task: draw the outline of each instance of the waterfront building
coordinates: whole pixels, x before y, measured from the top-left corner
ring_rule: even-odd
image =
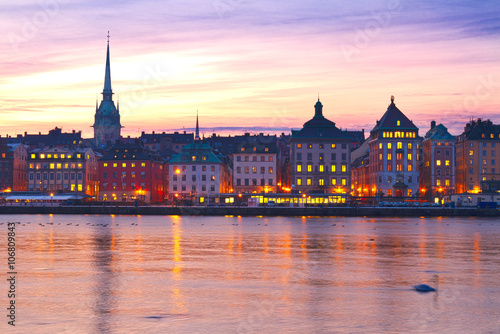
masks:
[[[187,203],[204,204],[210,204],[219,203],[221,193],[229,193],[231,186],[230,171],[226,163],[223,162],[223,158],[216,155],[212,148],[207,144],[202,142],[199,136],[198,116],[197,122],[195,138],[193,143],[185,145],[179,154],[173,156],[168,163],[169,179],[169,202],[175,204]]]
[[[394,99],[392,95],[390,105],[380,120],[377,121],[376,126],[370,131],[369,146],[369,184],[368,191],[370,196],[374,196],[383,194],[386,196],[411,197],[418,193],[419,187],[419,173],[417,168],[419,159],[419,147],[421,139],[418,134],[418,128],[395,106]]]
[[[438,202],[442,201],[444,195],[449,195],[455,193],[455,150],[454,146],[456,141],[455,137],[451,135],[443,124],[436,125],[436,121],[432,121],[430,130],[426,134],[421,144],[423,157],[420,172],[420,195],[429,201]]]
[[[352,139],[349,135],[337,128],[334,123],[323,116],[323,106],[319,100],[315,105],[315,114],[313,118],[304,124],[303,129],[296,131],[292,130],[292,136],[290,140],[291,149],[292,173],[292,190],[298,192],[304,193],[308,192],[345,194],[350,192],[351,145]]]
[[[500,125],[495,125],[489,120],[476,119],[478,120],[471,120],[464,128],[464,132],[458,136],[455,146],[456,150],[455,183],[455,192],[459,194],[467,192],[480,192],[483,187],[482,182],[494,183],[500,179],[500,169],[496,163],[500,154]]]
[[[370,182],[369,165],[370,161],[369,148],[369,141],[367,140],[357,149],[351,153],[351,194],[354,196],[365,197],[370,195]]]
[[[27,187],[27,176],[26,172],[27,168],[27,151],[25,146],[21,144],[9,144],[3,139],[0,143],[0,191],[26,191]]]
[[[71,146],[75,147],[78,145],[82,144],[81,131],[63,132],[61,128],[56,127],[53,129],[48,131],[48,134],[43,134],[40,132],[37,134],[29,134],[25,131],[23,136],[20,134],[15,137],[7,137],[6,139],[8,143],[20,143],[25,145],[29,150],[37,148],[52,147],[58,146],[59,147],[66,147]]]
[[[165,163],[157,157],[147,151],[140,145],[136,143],[137,144],[117,144],[112,147],[109,152],[99,159],[100,199],[104,201],[132,202],[136,200],[142,203],[150,204],[163,202],[165,198],[165,181],[164,177],[165,169]]]
[[[155,131],[149,134],[143,131],[140,138],[141,142],[144,147],[150,151],[159,152],[161,156],[167,156],[171,157],[172,153],[180,153],[183,147],[188,144],[192,143],[194,139],[194,133],[188,133],[185,131],[181,132],[167,133],[164,132],[160,133],[155,133]]]
[[[37,149],[32,150],[28,155],[28,191],[40,191],[48,193],[57,192],[77,192],[97,198],[99,189],[98,184],[98,174],[96,157],[92,149],[88,148],[82,148],[72,149],[57,147]]]
[[[108,37],[106,61],[105,73],[104,88],[102,94],[103,96],[99,107],[96,100],[95,121],[93,126],[94,130],[94,139],[96,147],[100,149],[113,144],[120,140],[121,134],[121,127],[119,109],[119,105],[116,107],[113,100],[113,93],[111,85],[110,63],[109,44],[109,31],[108,33]]]
[[[233,163],[233,191],[236,193],[273,193],[277,192],[277,178],[278,168],[277,159],[278,155],[277,148],[275,143],[267,144],[247,143],[242,145],[232,153]]]

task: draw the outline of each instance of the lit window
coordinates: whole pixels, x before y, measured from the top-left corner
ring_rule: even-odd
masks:
[[[408,153],[408,160],[412,160],[412,154],[410,153]]]
[[[347,182],[346,178],[342,178],[341,183],[342,181],[342,185],[346,185],[346,180]]]
[[[65,158],[65,154],[61,154],[60,158],[61,157],[63,160]]]
[[[441,180],[436,180],[436,184],[437,186],[441,186]]]
[[[40,159],[45,159],[45,154],[40,154]]]
[[[312,165],[308,165],[307,168],[307,172],[312,172]]]
[[[470,156],[474,155],[473,154],[473,150],[470,150],[469,153]]]
[[[297,145],[298,150],[299,149],[303,146],[299,143]]]
[[[301,164],[299,164],[296,166],[296,170],[297,172],[301,172],[302,171],[302,167]]]
[[[400,126],[400,120],[397,120],[396,122],[396,126]]]
[[[108,165],[108,163],[103,163],[103,167],[107,167]]]
[[[403,147],[402,142],[397,142],[397,149],[403,149]]]
[[[53,163],[50,164],[50,169],[54,169],[55,168],[55,164]]]
[[[347,171],[347,166],[346,165],[342,165],[341,169],[343,174],[344,173]]]
[[[383,148],[383,144],[381,143],[379,143],[379,149],[382,149]]]
[[[141,167],[146,167],[146,163],[142,162],[144,163],[141,163]],[[183,169],[185,172],[185,168],[183,165]]]
[[[59,158],[59,155],[58,154],[54,154],[54,158],[57,159]]]
[[[387,158],[387,160],[392,160],[392,154],[390,153],[388,153]]]
[[[392,149],[392,143],[388,143],[387,146],[388,149]]]
[[[383,155],[381,152],[379,155],[379,160],[382,161],[383,159]]]
[[[336,178],[332,178],[331,182],[332,180],[332,185],[334,185],[334,187],[337,183],[337,182]]]
[[[299,187],[302,183],[302,179],[301,178],[297,178],[296,183]]]
[[[307,178],[306,183],[306,185],[311,185],[312,184],[311,179],[312,178]]]
[[[77,154],[77,159],[80,159],[81,158],[81,154]]]
[[[117,163],[113,163],[113,167],[117,167]]]
[[[445,186],[449,186],[450,185],[450,181],[448,180],[449,179],[445,180]]]
[[[336,148],[336,144],[331,144],[331,148],[334,149]]]
[[[136,167],[136,164],[135,163],[131,163],[131,167]]]
[[[450,165],[450,161],[448,160],[446,160],[445,163],[446,166],[449,166]]]
[[[196,161],[196,156],[194,155],[193,154],[192,159],[193,162]]]
[[[411,150],[412,148],[412,143],[408,143],[408,150]]]
[[[320,186],[324,186],[324,179],[319,179],[319,184]]]
[[[319,165],[319,170],[320,172],[324,172],[324,165]]]
[[[36,155],[35,154],[31,154],[31,159],[35,159],[36,157]]]
[[[436,160],[436,165],[439,166],[441,165],[441,160]]]
[[[331,165],[331,172],[334,173],[336,172],[336,165]]]

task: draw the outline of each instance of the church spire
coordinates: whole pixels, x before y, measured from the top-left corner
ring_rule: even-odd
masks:
[[[112,93],[111,82],[110,66],[109,45],[109,30],[108,32],[107,39],[108,37],[107,46],[106,67],[105,72],[105,76],[103,93],[103,100],[107,101],[111,101],[112,99],[113,91]]]
[[[198,141],[200,140],[199,131],[199,125],[198,116],[198,112],[197,110],[196,125],[195,140]]]
[[[318,95],[318,100],[314,107],[315,107],[315,116],[313,117],[324,117],[323,114],[322,110],[323,106],[319,98],[319,93]]]

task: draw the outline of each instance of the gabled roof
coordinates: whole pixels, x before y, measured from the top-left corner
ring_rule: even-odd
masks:
[[[175,155],[170,159],[168,163],[171,164],[175,163],[182,164],[205,164],[209,163],[216,164],[222,164],[222,161],[216,156],[211,147],[207,144],[199,141],[194,142],[186,145],[182,148],[181,153]]]
[[[440,125],[435,126],[428,131],[425,136],[425,139],[434,140],[454,140],[457,138],[456,137],[450,134],[447,129],[443,124],[438,124]]]
[[[338,139],[353,140],[350,136],[336,127],[334,122],[331,121],[324,117],[322,111],[323,106],[318,98],[318,101],[315,106],[315,115],[312,119],[305,123],[302,129],[298,131],[292,130],[292,139]]]
[[[387,110],[380,120],[376,125],[371,132],[379,130],[405,130],[414,129],[418,130],[418,128],[414,125],[412,121],[407,118],[396,106],[394,102],[394,96],[391,96],[391,104],[389,105]],[[399,120],[399,125],[397,124]]]
[[[99,159],[99,161],[127,160],[153,160],[145,151],[143,147],[137,144],[117,144],[112,147],[109,152]]]

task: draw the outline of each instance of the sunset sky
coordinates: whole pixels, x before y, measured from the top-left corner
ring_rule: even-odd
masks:
[[[489,118],[495,123],[500,123],[500,5],[499,1],[420,1],[414,0],[354,1],[254,0],[160,1],[6,0],[0,6],[0,135],[46,132],[58,125],[64,131],[81,130],[85,137],[92,137],[96,95],[100,100],[103,87],[107,32],[110,31],[111,74],[115,102],[119,96],[123,135],[135,136],[142,131],[169,131],[194,128],[196,113],[199,109],[201,132],[207,135],[213,132],[239,134],[245,131],[273,133],[289,132],[291,128],[299,128],[313,115],[318,93],[324,106],[324,115],[343,129],[370,131],[385,111],[393,94],[397,105],[425,134],[432,119],[447,126],[456,136],[471,117]]]

